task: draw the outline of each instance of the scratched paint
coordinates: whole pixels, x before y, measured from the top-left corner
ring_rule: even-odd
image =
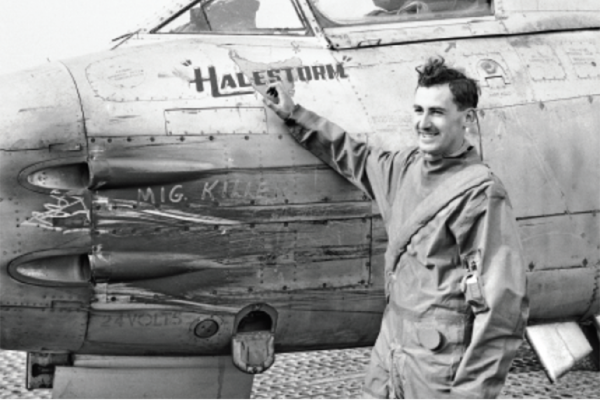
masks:
[[[164,187],[160,187],[158,191],[160,193],[155,196],[155,192],[152,188],[148,187],[144,189],[138,188],[137,191],[138,195],[137,198],[138,202],[145,202],[153,204],[157,204],[157,198],[159,203],[178,203],[182,201],[185,197],[181,191],[184,187],[181,185],[176,185],[168,190]]]
[[[56,220],[64,220],[74,218],[78,216],[84,216],[86,226],[91,222],[90,217],[90,212],[82,196],[67,195],[58,190],[53,190],[50,195],[53,202],[44,203],[45,212],[33,211],[30,218],[22,223],[23,226],[33,226],[55,231],[67,233],[74,231],[66,229],[58,224]],[[75,230],[80,231],[81,229]]]
[[[250,181],[246,181],[238,179],[215,179],[203,182],[197,187],[191,189],[196,192],[193,197],[198,198],[202,201],[215,201],[221,199],[253,199],[279,197],[284,198],[283,189],[264,180]],[[159,204],[163,203],[176,204],[188,199],[192,194],[185,194],[183,185],[176,185],[171,188],[164,187],[156,188],[149,187],[137,189],[137,202],[142,203]],[[190,186],[186,186],[185,190],[190,190]]]

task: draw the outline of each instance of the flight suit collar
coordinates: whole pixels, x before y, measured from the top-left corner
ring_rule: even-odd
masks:
[[[445,178],[446,174],[456,172],[462,169],[466,164],[477,163],[481,162],[480,156],[474,147],[466,140],[459,149],[451,154],[434,157],[422,153],[420,180],[420,186],[425,194],[434,188]]]
[[[431,162],[435,162],[441,160],[445,158],[457,158],[463,155],[473,147],[467,140],[464,140],[460,148],[454,152],[450,154],[434,155],[427,153],[422,153],[425,161]]]

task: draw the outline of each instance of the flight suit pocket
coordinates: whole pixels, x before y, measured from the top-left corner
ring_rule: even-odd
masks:
[[[406,330],[406,352],[408,358],[405,367],[404,379],[410,382],[411,392],[409,397],[439,397],[439,393],[448,393],[464,352],[463,337],[460,326],[431,322],[425,323],[417,322],[409,324],[412,328]]]

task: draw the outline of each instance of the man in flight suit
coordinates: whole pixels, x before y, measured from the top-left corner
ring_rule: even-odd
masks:
[[[300,143],[377,201],[388,233],[388,248],[386,252],[386,306],[379,335],[373,350],[363,389],[365,397],[384,398],[495,398],[500,392],[517,349],[521,343],[528,314],[525,270],[522,258],[517,226],[507,194],[502,184],[481,161],[477,152],[465,139],[465,130],[475,122],[479,91],[475,81],[445,64],[443,59],[432,59],[418,70],[419,80],[414,99],[414,127],[419,146],[396,152],[373,148],[352,139],[343,129],[294,103],[279,83],[268,90],[264,102],[287,122],[292,134]]]

